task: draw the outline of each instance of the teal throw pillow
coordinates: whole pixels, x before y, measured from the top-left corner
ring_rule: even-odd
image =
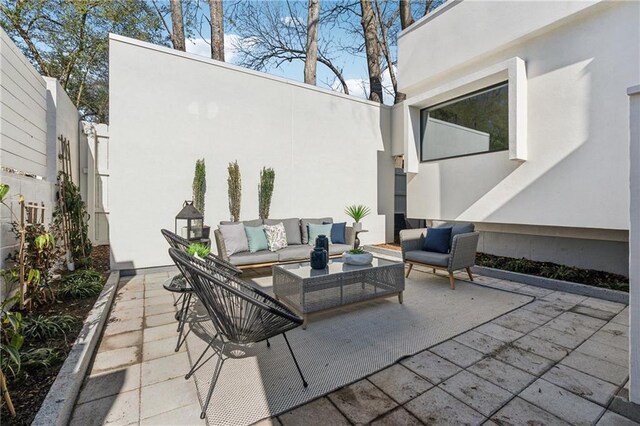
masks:
[[[324,235],[328,238],[330,243],[332,243],[331,238],[331,232],[333,224],[316,224],[308,223],[308,236],[309,234],[308,241],[309,245],[315,245],[316,238],[320,235]]]
[[[247,237],[248,242],[249,250],[252,253],[263,250],[268,250],[268,244],[263,225],[259,225],[261,226],[253,227],[245,226],[245,230]]]

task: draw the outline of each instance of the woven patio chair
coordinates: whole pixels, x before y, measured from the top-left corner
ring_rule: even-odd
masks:
[[[174,303],[174,307],[181,303],[181,307],[176,313],[175,317],[178,322],[177,332],[179,332],[178,339],[176,345],[175,352],[178,352],[180,348],[187,338],[184,334],[184,328],[192,298],[193,291],[189,283],[182,274],[178,274],[164,284],[164,288],[169,291],[180,295]],[[235,266],[211,253],[204,260],[209,264],[229,274],[235,275],[239,275],[243,272]],[[191,243],[186,239],[181,237],[174,233],[163,228],[161,232],[164,237],[172,248],[186,253]]]
[[[185,378],[187,379],[202,366],[200,362],[210,348],[215,352],[206,360],[211,359],[214,355],[218,356],[211,384],[200,417],[204,418],[224,361],[224,349],[227,344],[246,345],[263,341],[270,347],[269,338],[282,334],[301,378],[304,388],[308,386],[285,333],[301,325],[303,320],[278,301],[256,288],[250,286],[235,276],[214,268],[202,261],[181,251],[169,248],[169,255],[193,287],[194,291],[206,309],[217,333],[210,341],[207,347]],[[221,344],[220,348],[214,346],[217,337]]]

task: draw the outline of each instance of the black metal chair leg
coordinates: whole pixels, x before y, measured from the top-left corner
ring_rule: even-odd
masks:
[[[269,341],[270,340],[266,339],[267,347],[270,347],[271,346]]]
[[[308,384],[305,379],[294,354],[287,338],[285,333],[283,332],[282,334],[288,347],[293,359],[301,378],[303,382],[303,386],[306,388]]]
[[[180,332],[183,325],[183,321],[185,317],[185,313],[188,308],[190,302],[191,294],[191,293],[188,294],[180,296],[183,297],[181,307],[177,312],[176,314],[176,318],[178,321],[178,327],[177,332]]]
[[[182,300],[184,296],[184,293],[182,293],[176,300],[173,305],[174,307],[178,305]]]
[[[185,379],[189,379],[198,369],[212,358],[217,353],[213,345],[218,335],[216,332],[216,335],[212,338],[207,346],[201,354],[187,374],[185,375]],[[200,363],[205,354],[207,353],[210,348],[214,348],[214,353],[205,360],[204,362]],[[224,348],[224,341],[223,346]]]
[[[205,403],[204,403],[200,417],[201,419],[205,419],[206,415],[206,410],[208,406],[214,390],[215,386],[220,374],[224,361],[225,361],[223,357],[224,350],[226,343],[223,343],[222,347],[221,347],[219,356],[214,373],[208,394]]]
[[[182,314],[179,321],[178,330],[179,334],[178,339],[176,345],[175,352],[178,352],[181,346],[186,340],[186,335],[183,337],[184,326],[186,322],[188,311],[190,304],[191,298],[191,294],[188,294],[185,298],[183,304],[182,310]]]

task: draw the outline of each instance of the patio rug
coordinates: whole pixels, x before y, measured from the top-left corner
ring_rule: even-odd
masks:
[[[400,305],[396,297],[363,303],[311,316],[307,330],[300,328],[289,331],[287,335],[309,385],[304,388],[282,335],[274,337],[269,348],[262,342],[241,350],[232,346],[224,351],[230,358],[225,361],[207,412],[208,425],[240,425],[251,424],[265,418],[280,414],[380,370],[407,356],[412,355],[482,324],[531,301],[531,297],[483,287],[457,280],[456,291],[449,290],[448,278],[416,271],[406,282],[404,304]],[[194,324],[187,338],[189,356],[192,364],[204,348],[212,330],[210,321]],[[205,400],[216,363],[214,358],[194,374],[201,405]],[[271,275],[251,280],[270,293]],[[197,306],[195,311],[203,312],[203,306]]]

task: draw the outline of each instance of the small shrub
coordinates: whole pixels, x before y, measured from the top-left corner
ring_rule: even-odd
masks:
[[[197,255],[202,258],[207,257],[210,253],[210,249],[205,244],[199,243],[194,243],[190,244],[187,250],[188,254],[192,256]]]
[[[88,269],[83,270],[79,270],[62,278],[60,286],[58,290],[59,295],[65,298],[80,299],[95,296],[99,294],[103,287],[103,278],[102,274],[94,270]]]
[[[76,318],[70,315],[51,315],[49,316],[41,315],[26,317],[23,327],[23,335],[28,339],[34,339],[43,341],[61,336],[66,336],[66,332],[70,332],[76,322]]]
[[[348,253],[353,254],[364,254],[368,252],[366,251],[361,248],[355,248],[348,251],[350,252]]]
[[[26,370],[35,370],[41,368],[48,368],[60,361],[61,356],[59,351],[55,348],[38,348],[36,349],[31,349],[26,351],[21,354],[22,367]]]

